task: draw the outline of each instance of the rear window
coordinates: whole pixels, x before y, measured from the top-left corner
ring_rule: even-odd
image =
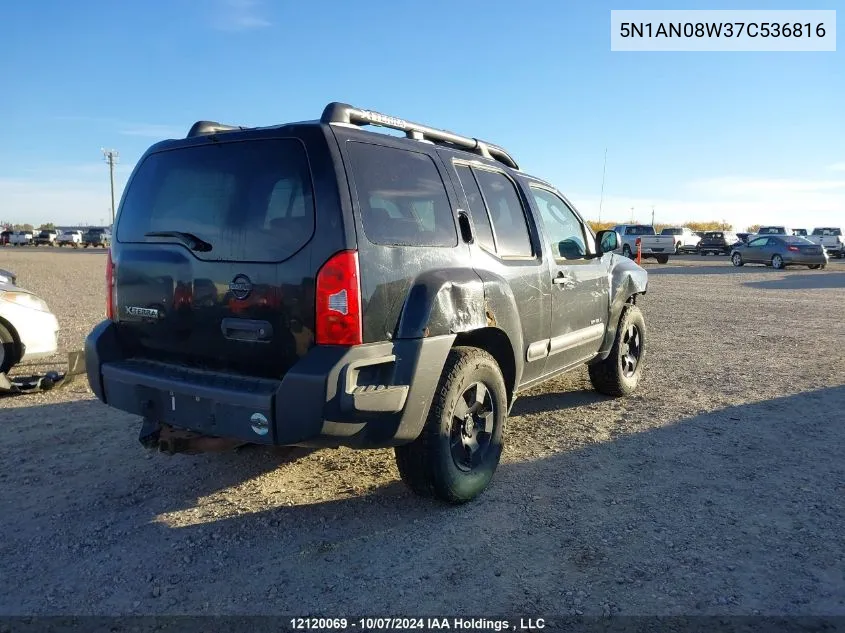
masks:
[[[812,235],[817,236],[840,236],[843,234],[839,228],[819,228],[813,230]]]
[[[432,246],[456,246],[457,234],[452,208],[446,193],[445,186],[432,158],[426,154],[366,143],[349,142],[348,146],[364,231],[370,242],[383,245]]]
[[[207,144],[150,154],[135,172],[120,209],[116,238],[121,242],[179,242],[171,239],[145,236],[151,232],[175,231],[189,233],[211,244],[211,251],[194,254],[205,260],[274,262],[286,259],[308,242],[314,230],[314,206],[309,167],[303,145],[295,139],[273,139]]]
[[[625,229],[625,235],[655,235],[653,226],[630,226]]]
[[[724,234],[721,232],[706,232],[704,235],[705,238],[716,239],[724,239]]]
[[[683,232],[683,230],[679,228],[665,228],[661,231],[661,235],[681,235]]]
[[[764,235],[781,235],[785,234],[785,229],[782,227],[761,227],[757,234]]]

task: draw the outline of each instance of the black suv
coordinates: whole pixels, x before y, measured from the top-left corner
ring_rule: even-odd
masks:
[[[401,478],[416,492],[454,502],[468,501],[486,488],[500,459],[505,420],[517,392],[587,363],[595,389],[618,397],[632,392],[640,379],[646,343],[645,323],[634,301],[647,290],[647,273],[628,258],[612,254],[621,241],[613,230],[594,235],[569,202],[549,184],[522,172],[507,151],[489,143],[334,102],[314,121],[251,129],[197,121],[185,139],[164,141],[151,147],[137,164],[122,198],[107,267],[107,317],[86,339],[87,376],[94,393],[108,405],[143,416],[141,443],[168,453],[210,450],[248,443],[321,447],[394,448]],[[361,129],[370,125],[403,131],[405,138]]]
[[[95,229],[90,229],[83,234],[82,239],[82,243],[85,248],[92,247],[101,247],[106,248],[110,246],[111,236],[107,229],[97,228]]]

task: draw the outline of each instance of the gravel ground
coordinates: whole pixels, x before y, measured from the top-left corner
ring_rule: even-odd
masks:
[[[699,614],[845,615],[845,346],[845,264],[833,263],[824,271],[731,268],[725,258],[686,258],[650,265],[650,292],[641,304],[650,331],[646,375],[637,396],[615,401],[594,394],[583,369],[520,396],[508,425],[504,460],[489,490],[475,502],[456,509],[413,497],[399,482],[391,451],[292,450],[279,454],[252,448],[232,454],[170,457],[146,453],[137,442],[138,419],[109,409],[94,400],[84,380],[53,393],[0,399],[4,459],[0,463],[0,579],[0,614],[239,614],[408,615]],[[43,296],[60,318],[62,352],[78,348],[103,311],[103,254],[90,251],[0,250],[0,267],[17,271],[21,283]]]

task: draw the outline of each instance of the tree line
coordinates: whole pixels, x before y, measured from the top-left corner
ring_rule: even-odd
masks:
[[[733,231],[733,225],[729,223],[721,221],[705,221],[703,222],[687,222],[680,224],[655,224],[654,229],[658,234],[665,228],[678,226],[688,228],[694,232],[717,231]],[[588,223],[595,233],[601,230],[608,230],[621,224],[629,224],[626,222],[604,222],[588,221]],[[751,233],[756,233],[759,229],[761,225],[756,224],[746,227],[746,232]],[[638,221],[631,224],[640,224]]]

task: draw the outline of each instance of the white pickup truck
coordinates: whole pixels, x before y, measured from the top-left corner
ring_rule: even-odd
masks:
[[[14,246],[33,245],[33,231],[15,231],[9,238],[9,244]]]
[[[815,228],[807,238],[814,243],[823,247],[831,257],[845,258],[845,242],[843,242],[842,231],[839,227],[822,227]]]
[[[619,250],[624,255],[633,259],[637,256],[638,244],[641,250],[642,258],[656,258],[658,263],[663,264],[668,262],[670,254],[675,254],[675,237],[671,235],[657,235],[653,226],[634,224],[616,225],[613,230],[617,232],[621,238]]]
[[[83,234],[81,230],[72,230],[61,233],[55,242],[61,247],[66,245],[71,246],[74,248],[78,248],[82,244]]]
[[[701,237],[687,227],[667,227],[662,229],[660,235],[670,235],[674,237],[675,243],[675,253],[680,254],[684,252],[696,252]]]

